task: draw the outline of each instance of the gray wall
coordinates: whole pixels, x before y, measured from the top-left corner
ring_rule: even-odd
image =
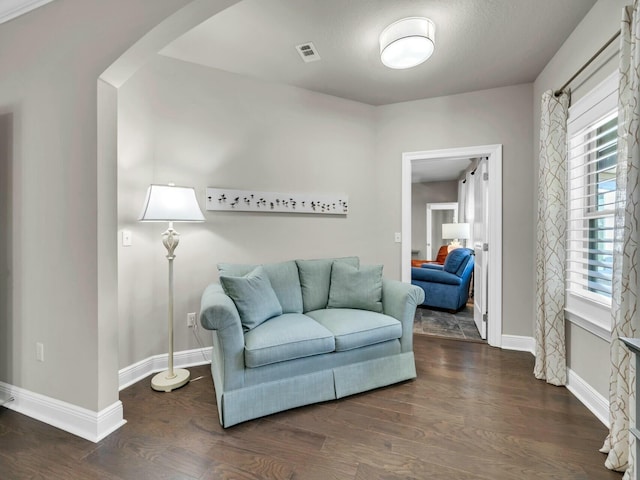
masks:
[[[0,147],[5,157],[0,163],[3,174],[10,171],[12,185],[2,200],[11,210],[3,214],[12,220],[4,226],[1,257],[10,256],[9,272],[0,274],[0,290],[9,297],[0,309],[0,381],[96,411],[117,400],[117,328],[114,321],[104,335],[98,335],[98,255],[97,250],[98,212],[97,126],[97,80],[99,75],[130,46],[149,30],[188,2],[184,0],[113,0],[98,2],[66,0],[55,1],[0,26],[0,114],[11,126],[0,134],[4,143],[8,137],[12,145]],[[44,343],[45,362],[35,360],[35,342]]]
[[[8,378],[12,373],[12,369],[14,353],[14,348],[10,340],[16,327],[12,321],[13,315],[13,300],[11,290],[13,286],[13,268],[12,264],[13,254],[12,236],[14,220],[14,212],[12,186],[13,170],[15,169],[13,155],[14,115],[10,113],[4,113],[0,112],[0,379]]]
[[[182,350],[198,347],[197,342],[186,326],[186,313],[199,311],[200,296],[206,285],[217,279],[217,262],[261,263],[299,258],[358,255],[365,264],[382,262],[374,235],[377,222],[374,107],[283,85],[269,83],[157,55],[119,90],[119,124],[118,207],[119,227],[133,230],[133,247],[119,247],[118,277],[119,299],[120,368],[166,350],[166,303],[167,263],[160,236],[166,224],[140,224],[137,220],[149,183],[173,183],[195,187],[202,209],[207,186],[280,192],[321,193],[345,193],[349,195],[349,213],[346,217],[313,215],[205,212],[206,223],[175,225],[182,235],[175,262],[175,349]],[[210,345],[210,333],[205,331],[200,336]]]
[[[418,258],[426,260],[426,203],[457,202],[458,192],[458,181],[453,181],[413,183],[412,188],[412,249],[421,251]],[[432,245],[432,259],[434,259],[440,245]]]
[[[503,143],[503,289],[501,293],[503,313],[503,334],[533,336],[533,279],[531,273],[534,267],[533,225],[534,225],[532,143],[533,118],[532,105],[532,83],[445,97],[434,98],[379,107],[377,111],[377,165],[379,197],[384,200],[379,206],[378,235],[382,240],[380,255],[386,265],[394,265],[394,276],[400,277],[400,244],[394,244],[392,232],[401,230],[401,155],[406,152]]]
[[[599,0],[581,22],[534,82],[534,144],[539,146],[540,100],[543,92],[550,89],[555,90],[562,86],[620,27],[623,6],[629,2],[625,0]],[[567,321],[566,325],[568,360],[568,366],[604,397],[608,398],[610,365],[609,356],[609,343],[579,327]],[[571,85],[573,102],[577,100],[617,69],[618,41],[609,48]],[[534,159],[534,170],[537,176],[539,165],[536,148]],[[538,201],[534,194],[534,203]]]
[[[517,218],[518,229],[505,228],[506,240],[519,243],[518,255],[506,255],[505,287],[514,307],[505,314],[505,332],[531,336],[531,294],[523,293],[522,271],[531,271],[532,255],[525,244],[533,235],[522,224],[532,225],[531,196],[524,173],[530,168],[532,119],[531,84],[377,108],[295,88],[265,82],[158,56],[119,90],[119,163],[118,214],[119,228],[133,230],[134,246],[119,248],[119,312],[120,368],[165,350],[166,262],[159,236],[166,226],[136,222],[149,182],[194,185],[202,202],[206,186],[289,192],[344,192],[350,196],[350,212],[347,218],[219,212],[207,212],[205,225],[179,225],[183,235],[176,259],[176,351],[199,346],[186,327],[186,312],[198,311],[200,293],[207,284],[217,279],[216,262],[262,262],[352,254],[359,255],[364,263],[383,263],[387,277],[400,278],[399,244],[393,242],[393,232],[400,230],[400,158],[403,151],[496,143],[505,144],[506,197],[505,215],[508,225],[511,210]],[[511,320],[530,319],[523,325]],[[441,126],[440,131],[432,131],[435,124]],[[207,332],[201,336],[210,344]],[[454,201],[458,188],[452,188]],[[522,315],[523,304],[529,315]]]

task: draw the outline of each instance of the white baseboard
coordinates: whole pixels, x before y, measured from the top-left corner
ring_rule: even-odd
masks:
[[[572,370],[567,367],[567,383],[566,388],[582,403],[608,428],[610,427],[609,422],[609,401],[592,387],[588,383]],[[502,335],[502,348],[510,350],[527,351],[535,356],[535,338],[529,337],[506,335]]]
[[[610,428],[609,415],[609,401],[592,387],[588,383],[572,370],[567,368],[567,383],[566,388],[579,400],[608,428]]]
[[[502,340],[501,348],[507,350],[525,351],[535,355],[535,338],[526,336],[506,335],[503,334],[501,338]]]
[[[18,387],[0,382],[0,393],[6,397],[13,397],[13,400],[5,404],[5,407],[68,432],[90,441],[97,442],[104,438],[124,424],[122,403],[118,400],[108,407],[98,412],[90,410]]]
[[[14,398],[4,404],[5,407],[90,441],[97,442],[109,435],[127,422],[123,417],[123,405],[119,400],[99,412],[93,411],[59,400],[2,382],[0,382],[0,398]],[[154,356],[127,367],[119,371],[119,380],[120,390],[155,372],[164,371],[168,366],[168,354]],[[212,347],[174,353],[174,366],[179,367],[186,367],[210,363]]]
[[[164,371],[168,368],[168,354],[159,354],[145,359],[119,370],[119,389],[121,390],[139,381],[153,373]],[[206,347],[178,352],[174,352],[174,367],[181,368],[206,364],[209,364],[212,354],[212,347]]]

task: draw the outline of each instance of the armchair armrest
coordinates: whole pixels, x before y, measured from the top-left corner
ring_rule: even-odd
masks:
[[[452,285],[462,285],[462,278],[457,276],[457,275],[440,270],[424,268],[412,268],[412,280],[417,281],[437,283]]]
[[[444,264],[428,263],[424,263],[418,268],[423,268],[441,271],[443,271],[444,266],[442,265]]]
[[[217,369],[224,384],[224,390],[229,390],[240,388],[244,385],[244,337],[239,314],[233,300],[225,294],[220,284],[211,284],[205,290],[201,298],[200,323],[205,329],[212,330],[214,339],[212,363],[217,362],[222,364],[211,366]]]
[[[392,316],[401,322],[402,326],[401,348],[403,353],[412,351],[413,333],[413,326],[416,307],[424,301],[424,291],[418,287],[395,280],[383,279],[382,292],[382,299],[383,313]]]

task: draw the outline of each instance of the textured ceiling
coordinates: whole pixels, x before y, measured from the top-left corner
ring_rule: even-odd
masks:
[[[380,105],[532,82],[595,2],[588,0],[244,0],[208,20],[168,45],[161,53],[179,59],[275,82],[287,84],[373,105]],[[380,63],[378,35],[389,23],[408,16],[427,16],[436,24],[435,52],[427,62],[410,70],[391,70]],[[322,58],[309,64],[302,61],[294,46],[312,41]]]

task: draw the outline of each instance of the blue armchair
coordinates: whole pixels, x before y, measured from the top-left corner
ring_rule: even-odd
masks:
[[[421,288],[425,294],[425,299],[422,305],[456,311],[460,310],[467,302],[469,293],[470,283],[474,267],[473,251],[466,248],[459,248],[450,252],[446,258],[444,265],[428,264],[412,268],[412,284]]]

